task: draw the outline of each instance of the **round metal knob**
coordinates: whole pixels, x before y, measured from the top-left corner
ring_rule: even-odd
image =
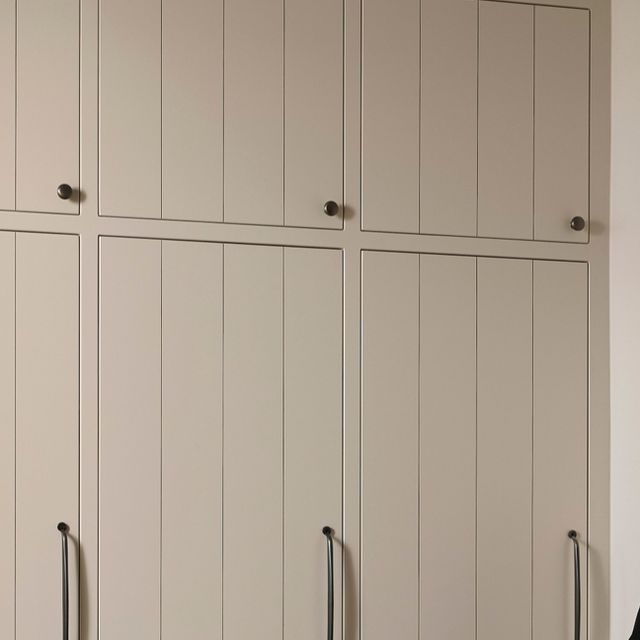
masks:
[[[577,231],[581,231],[585,229],[586,223],[583,217],[579,216],[576,216],[571,219],[570,225],[572,230]]]
[[[324,209],[324,213],[329,216],[332,217],[338,214],[340,209],[338,204],[334,201],[330,201],[325,202]]]
[[[57,190],[57,194],[60,199],[66,200],[70,199],[73,194],[73,190],[71,186],[63,183],[58,186]]]

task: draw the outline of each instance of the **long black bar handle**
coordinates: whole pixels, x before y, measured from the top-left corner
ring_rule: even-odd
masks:
[[[69,640],[69,579],[68,556],[68,538],[69,526],[63,522],[57,524],[57,530],[61,533],[62,549],[62,640]]]
[[[574,545],[574,631],[574,636],[575,640],[580,640],[581,634],[581,586],[580,563],[580,552],[579,548],[578,535],[575,530],[568,531],[568,536],[572,541]]]
[[[327,566],[328,580],[327,603],[327,640],[333,640],[334,618],[334,563],[333,540],[333,530],[328,526],[324,526],[321,532],[326,536],[327,550]]]

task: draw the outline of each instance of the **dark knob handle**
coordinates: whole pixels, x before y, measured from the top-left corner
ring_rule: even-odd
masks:
[[[338,204],[334,201],[329,200],[325,203],[324,207],[324,211],[326,215],[332,217],[338,214],[340,209]]]
[[[579,231],[585,230],[586,223],[583,217],[579,216],[576,216],[571,219],[570,225],[572,230]]]
[[[71,186],[67,184],[60,184],[57,189],[57,194],[60,199],[66,200],[70,199],[73,193],[73,190]]]

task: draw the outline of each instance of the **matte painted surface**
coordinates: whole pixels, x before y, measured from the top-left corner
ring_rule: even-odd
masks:
[[[334,531],[334,578],[335,598],[334,639],[342,638],[342,458],[342,287],[342,252],[295,248],[284,248],[284,502],[284,640],[297,640],[303,637],[313,640],[325,640],[327,595],[326,542],[321,528],[329,525]]]
[[[476,505],[476,258],[421,255],[420,260],[420,450],[420,637],[425,640],[432,638],[451,640],[474,637],[476,621],[476,558],[475,533]],[[456,612],[452,616],[452,603]]]
[[[533,281],[534,314],[533,319],[533,365],[534,369],[533,442],[533,640],[564,640],[571,637],[574,629],[573,574],[573,544],[566,536],[571,529],[578,531],[582,564],[582,594],[586,595],[587,578],[588,426],[587,410],[588,404],[588,267],[584,263],[534,262]],[[582,610],[582,630],[586,629],[586,605]]]
[[[531,626],[531,547],[532,533],[531,510],[532,470],[532,262],[500,259],[478,259],[477,377],[477,640],[494,640],[498,638],[529,638]]]
[[[61,520],[70,526],[69,555],[70,595],[70,637],[77,637],[79,498],[79,424],[78,420],[79,392],[79,243],[77,237],[47,234],[20,234],[16,236],[15,345],[15,447],[16,621],[17,640],[34,640],[47,637],[62,629],[61,596],[61,543],[57,525]]]
[[[100,1],[99,110],[99,211],[101,215],[150,218],[161,218],[161,166],[162,162],[161,131],[161,3],[154,0],[140,0],[134,3],[124,0]]]
[[[16,102],[17,115],[16,134],[16,207],[20,210],[59,213],[80,213],[77,192],[79,186],[79,75],[80,71],[79,48],[79,0],[17,0],[16,68],[17,87]],[[77,194],[69,200],[61,200],[55,191],[62,182],[71,185]]]
[[[362,634],[370,640],[393,638],[399,629],[406,638],[418,638],[419,622],[418,574],[419,566],[419,430],[418,417],[419,395],[418,377],[419,363],[419,259],[418,255],[365,252],[363,256],[362,339],[362,570]]]
[[[343,204],[343,65],[344,61],[343,40],[343,0],[285,0],[284,51],[284,204],[285,208],[284,221],[285,225],[331,228],[342,228],[342,214],[330,218],[323,213],[324,202],[331,200]]]
[[[224,221],[277,225],[283,224],[283,91],[283,46],[284,10],[282,0],[263,0],[257,3],[252,0],[227,0],[225,7],[224,112],[224,164],[225,170]]]
[[[478,9],[476,0],[421,0],[421,70],[420,209],[420,233],[474,236],[476,232],[477,204],[477,52]]]
[[[15,275],[15,233],[1,232],[0,237],[0,510],[6,525],[0,528],[0,636],[13,640],[15,636],[15,527],[9,524],[15,522]]]
[[[222,221],[223,179],[223,0],[162,0],[162,217],[167,219]]]
[[[529,5],[479,1],[478,126],[478,236],[529,239],[533,237],[533,61],[534,9]]]
[[[223,382],[222,361],[223,338],[222,313],[222,246],[216,244],[163,241],[162,246],[162,458],[161,479],[162,513],[161,517],[162,547],[162,637],[166,640],[219,640],[222,636],[222,386]]]
[[[160,634],[161,474],[161,242],[156,240],[102,238],[100,248],[100,476],[99,482],[100,528],[100,636],[102,640],[114,640],[125,637],[134,637],[141,640],[156,640]]]
[[[418,0],[401,0],[391,3],[386,0],[364,0],[362,10],[363,27],[362,66],[362,227],[367,230],[378,230],[419,233],[419,152],[420,132],[419,120],[420,70],[420,5]],[[393,39],[389,34],[398,34]]]
[[[15,14],[16,0],[1,0],[0,5],[0,83],[4,90],[0,94],[0,209],[15,209],[15,68]]]
[[[588,11],[553,7],[535,7],[535,240],[575,241],[585,242],[588,238],[589,228],[579,232],[570,229],[570,219],[579,215],[589,222],[589,179],[590,17]]]

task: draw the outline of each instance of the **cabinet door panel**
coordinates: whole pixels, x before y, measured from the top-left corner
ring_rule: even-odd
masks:
[[[141,638],[179,638],[261,637],[282,639],[283,630],[293,638],[313,628],[318,640],[326,633],[326,554],[322,527],[327,524],[335,530],[336,637],[340,637],[341,604],[342,474],[342,267],[340,251],[170,241],[105,238],[101,241],[100,348],[100,631],[105,640],[132,633]],[[247,601],[256,615],[247,616]]]
[[[1,0],[0,5],[0,86],[4,87],[0,94],[0,209],[15,209],[15,64],[15,0]]]
[[[421,17],[421,94],[420,229],[421,233],[476,236],[477,199],[477,2],[473,0],[422,0]]]
[[[532,481],[532,261],[494,259],[478,259],[478,298],[477,341],[478,348],[477,467],[477,634],[478,640],[529,637],[531,626],[531,503]]]
[[[363,257],[362,413],[362,567],[362,636],[374,640],[396,637],[416,638],[418,634],[419,614],[418,584],[419,548],[418,530],[419,514],[419,432],[418,414],[419,400],[419,257],[414,254],[401,254],[366,252]]]
[[[79,246],[77,237],[39,234],[17,234],[15,249],[15,477],[15,513],[6,520],[15,519],[16,550],[15,561],[15,609],[16,637],[20,640],[34,640],[50,636],[52,631],[62,629],[61,590],[60,535],[56,528],[61,520],[70,526],[69,554],[70,594],[70,637],[77,636],[78,603],[79,455],[78,445],[79,381]]]
[[[417,233],[419,229],[419,151],[420,129],[419,123],[420,73],[420,5],[418,0],[401,0],[391,3],[384,0],[365,0],[363,4],[362,103],[362,204],[363,229],[374,230]]]
[[[57,186],[68,182],[77,192],[79,184],[79,0],[17,0],[16,75],[17,79],[16,172],[16,206],[19,210],[78,214],[79,200],[77,195],[68,200],[57,198]]]
[[[100,213],[104,215],[155,218],[161,217],[161,8],[157,0],[142,0],[135,2],[124,0],[112,0],[100,3],[100,62],[99,171]]]
[[[100,275],[100,523],[100,637],[109,640],[131,637],[147,640],[158,639],[160,631],[160,606],[161,500],[160,489],[161,467],[161,252],[160,241],[103,238],[101,242]]]
[[[573,635],[574,626],[573,577],[573,545],[566,533],[572,529],[578,532],[582,555],[582,593],[586,595],[587,519],[587,365],[588,273],[585,263],[534,262],[534,414],[533,526],[533,640],[565,640]],[[586,630],[586,607],[582,607],[582,630]]]
[[[587,240],[588,227],[579,233],[570,228],[570,219],[577,215],[589,220],[589,115],[590,81],[590,24],[588,11],[550,7],[535,7],[535,14],[535,193],[535,239],[575,242]]]
[[[481,1],[479,9],[478,124],[478,235],[486,237],[498,237],[530,239],[533,235],[533,6]]]

